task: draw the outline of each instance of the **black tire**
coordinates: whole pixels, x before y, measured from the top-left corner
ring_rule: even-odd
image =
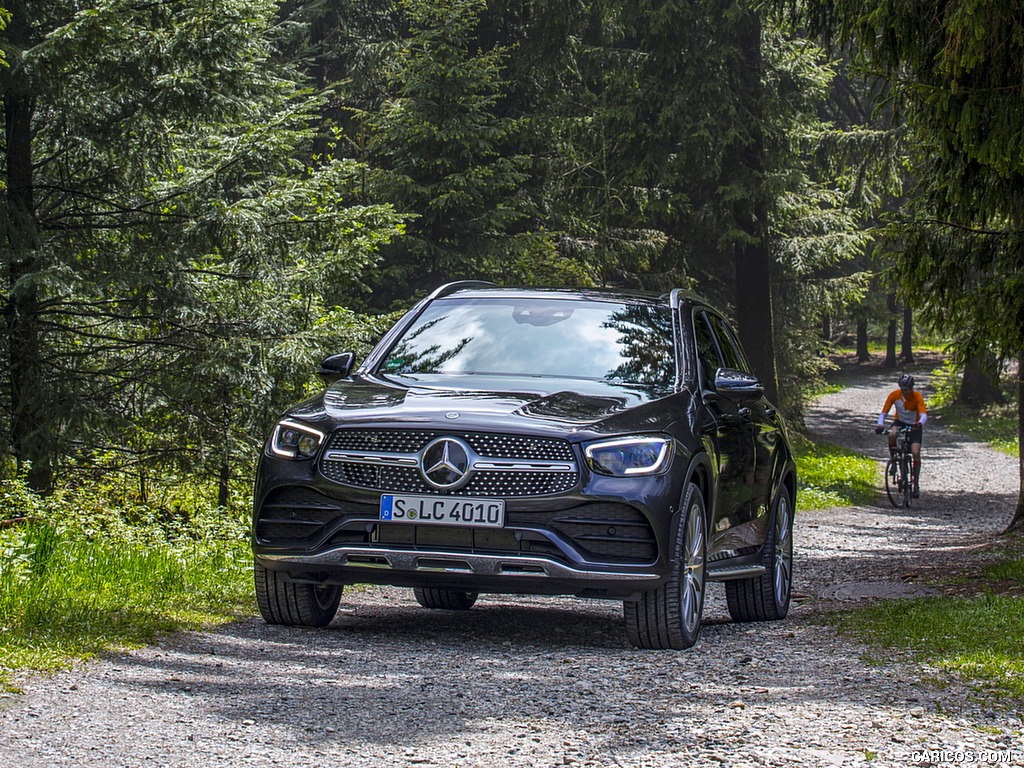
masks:
[[[900,482],[900,466],[896,459],[891,457],[887,463],[885,471],[885,484],[888,497],[892,505],[897,508],[902,506],[903,502],[903,497]]]
[[[255,590],[260,613],[268,624],[314,627],[325,627],[332,621],[337,611],[343,591],[342,585],[320,585],[287,581],[282,573],[264,568],[258,563],[254,563]]]
[[[453,610],[469,610],[475,603],[480,593],[436,588],[421,588],[417,587],[412,590],[416,600],[420,606],[430,609]]]
[[[725,581],[728,610],[733,620],[739,622],[766,621],[784,619],[788,613],[791,599],[793,559],[793,530],[794,512],[789,493],[785,486],[781,486],[776,496],[768,539],[765,544],[763,564],[767,573],[753,578]]]
[[[685,649],[694,645],[700,633],[706,584],[705,575],[707,536],[707,520],[703,495],[698,487],[691,483],[687,488],[674,540],[671,559],[672,571],[669,579],[656,590],[642,593],[639,600],[624,602],[624,615],[628,639],[636,647],[647,649]]]

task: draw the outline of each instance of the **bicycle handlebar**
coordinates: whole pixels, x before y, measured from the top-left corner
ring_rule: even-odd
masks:
[[[913,425],[903,424],[901,425],[891,424],[881,427],[876,426],[873,428],[876,434],[885,434],[891,431],[900,432],[910,432],[914,427],[920,425]]]

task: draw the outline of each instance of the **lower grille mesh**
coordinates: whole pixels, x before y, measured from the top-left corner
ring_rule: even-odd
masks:
[[[255,537],[263,544],[309,548],[320,546],[329,529],[335,531],[328,541],[333,544],[370,542],[369,527],[374,529],[373,540],[380,544],[427,549],[432,548],[499,553],[541,552],[566,559],[566,553],[556,545],[559,539],[567,541],[588,560],[615,563],[651,563],[657,558],[657,543],[646,517],[638,510],[628,505],[608,503],[589,503],[567,510],[535,512],[511,511],[507,513],[505,529],[476,529],[459,527],[401,524],[368,525],[377,518],[377,508],[368,504],[346,504],[307,488],[287,487],[272,491],[260,508],[255,525]],[[353,524],[343,529],[346,520],[352,520]],[[526,531],[518,539],[516,529]]]

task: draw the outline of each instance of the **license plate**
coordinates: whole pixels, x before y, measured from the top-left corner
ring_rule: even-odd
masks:
[[[395,522],[457,526],[497,528],[504,527],[505,502],[501,500],[474,499],[430,496],[400,495],[386,494],[381,496],[380,520],[386,522]]]

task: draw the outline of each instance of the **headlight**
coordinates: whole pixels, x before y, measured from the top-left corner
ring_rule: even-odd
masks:
[[[324,433],[309,426],[290,420],[286,419],[278,423],[274,430],[269,446],[271,453],[277,457],[295,460],[303,460],[313,458],[326,437]]]
[[[590,468],[596,473],[618,477],[657,474],[667,469],[671,454],[671,440],[663,437],[643,437],[637,436],[592,443],[584,448],[584,453]]]

